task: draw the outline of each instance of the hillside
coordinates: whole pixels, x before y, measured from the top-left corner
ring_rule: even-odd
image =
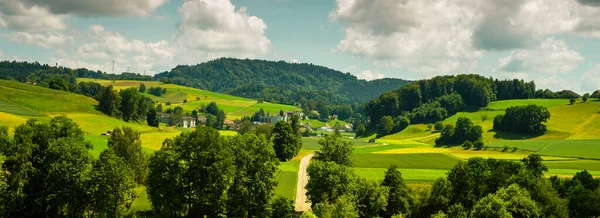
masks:
[[[458,147],[436,147],[434,141],[440,134],[436,132],[429,131],[426,124],[413,124],[402,131],[376,140],[379,145],[355,149],[355,171],[361,176],[373,179],[382,179],[385,168],[391,164],[395,164],[402,168],[404,179],[412,183],[431,183],[437,178],[441,177],[460,160],[476,157],[519,160],[532,153],[541,154],[550,171],[545,175],[572,176],[576,171],[587,170],[594,176],[600,176],[600,154],[597,149],[600,144],[600,100],[593,99],[585,103],[580,101],[570,106],[567,99],[531,99],[527,100],[505,100],[491,102],[488,107],[494,111],[483,110],[471,112],[460,112],[444,120],[443,124],[454,124],[459,117],[469,117],[475,125],[482,125],[484,132],[483,136],[486,148],[480,151],[468,150]],[[542,136],[532,137],[515,134],[496,133],[492,129],[494,116],[504,113],[504,109],[513,106],[529,104],[541,105],[549,108],[551,117],[547,124],[548,132]],[[488,119],[482,122],[482,115],[487,115]]]
[[[79,78],[78,81],[91,81],[96,82],[104,86],[111,85],[117,90],[133,87],[138,88],[142,82],[148,89],[151,87],[159,87],[167,89],[166,93],[158,97],[147,92],[144,95],[162,104],[164,109],[171,107],[181,106],[185,112],[190,112],[201,107],[202,104],[206,105],[212,102],[216,102],[219,108],[223,110],[226,114],[228,119],[233,120],[240,119],[245,116],[251,116],[262,108],[266,113],[275,114],[280,112],[280,110],[286,111],[296,111],[301,109],[294,106],[268,103],[268,102],[259,103],[255,100],[218,93],[193,88],[172,84],[165,84],[161,82],[151,81],[121,80],[102,80]],[[166,102],[170,102],[171,106],[165,106]],[[185,99],[188,103],[183,103]]]
[[[172,83],[223,93],[228,93],[233,95],[255,99],[261,99],[289,104],[298,103],[302,98],[309,99],[324,98],[329,103],[363,103],[385,92],[402,86],[409,83],[409,81],[398,79],[383,79],[371,81],[360,80],[354,75],[323,67],[310,64],[298,64],[281,61],[274,61],[223,58],[191,66],[178,66],[170,71],[155,75],[154,79],[158,81],[168,81]]]

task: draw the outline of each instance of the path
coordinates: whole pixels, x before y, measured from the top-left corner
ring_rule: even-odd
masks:
[[[314,155],[315,154],[311,154],[304,156],[301,160],[298,173],[298,176],[296,192],[295,209],[297,212],[302,211],[307,211],[311,209],[311,205],[310,202],[307,202],[306,191],[305,186],[307,185],[308,181],[308,176],[307,171],[306,171],[310,161]]]

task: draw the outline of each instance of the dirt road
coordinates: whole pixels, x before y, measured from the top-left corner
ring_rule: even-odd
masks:
[[[307,171],[306,171],[310,161],[314,155],[315,154],[311,154],[304,156],[301,160],[298,173],[298,179],[296,192],[295,209],[298,212],[303,211],[307,211],[311,209],[311,205],[310,202],[307,202],[306,191],[305,186],[307,185],[308,181],[308,176]]]

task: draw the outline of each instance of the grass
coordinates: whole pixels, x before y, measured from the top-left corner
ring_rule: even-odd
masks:
[[[2,80],[0,80],[0,101],[10,102],[17,105],[22,108],[39,113],[48,114],[52,114],[63,113],[63,114],[75,112],[79,113],[102,114],[94,108],[98,104],[97,101],[92,98],[67,92],[53,90],[41,87]]]
[[[242,98],[235,96],[203,90],[172,84],[164,84],[159,82],[151,81],[117,80],[113,81],[109,80],[99,80],[84,78],[79,78],[78,81],[93,81],[105,85],[111,85],[117,90],[134,87],[138,88],[141,83],[145,84],[147,88],[159,86],[157,87],[167,88],[167,92],[159,97],[146,93],[145,95],[155,101],[162,103],[164,111],[168,108],[164,103],[171,102],[171,108],[178,106],[182,107],[186,113],[191,113],[191,111],[199,109],[202,105],[206,105],[212,102],[216,102],[219,107],[227,114],[227,119],[233,120],[240,119],[245,116],[251,116],[262,108],[266,113],[277,114],[281,110],[286,111],[301,111],[298,107],[287,105],[268,103],[269,102],[259,103],[255,100]],[[182,102],[187,99],[187,103]]]
[[[413,169],[399,168],[398,170],[401,172],[404,182],[408,183],[426,184],[431,184],[437,179],[442,177],[446,177],[448,170],[442,169]],[[367,179],[373,181],[382,181],[385,175],[387,168],[353,168],[356,175]]]
[[[391,165],[395,165],[400,168],[419,169],[450,169],[460,161],[445,154],[434,153],[412,154],[359,154],[353,154],[353,159],[354,167],[361,168],[386,168]]]
[[[286,162],[280,163],[279,168],[279,172],[277,172],[276,177],[278,183],[275,189],[275,194],[284,196],[291,200],[295,200],[298,173],[300,162],[299,158],[298,160],[293,160]],[[301,154],[297,156],[304,156],[304,154]]]
[[[513,100],[507,100],[497,101],[491,102],[488,106],[488,108],[495,109],[507,109],[508,107],[515,106],[523,106],[533,104],[546,107],[551,108],[562,105],[566,105],[569,104],[568,99],[517,99]]]
[[[152,206],[147,194],[146,187],[144,186],[140,186],[134,189],[137,195],[137,198],[133,201],[129,210],[130,213],[142,211],[147,211],[152,209]]]
[[[18,105],[8,101],[0,100],[0,111],[18,115],[35,116],[41,116],[42,114],[29,110]]]

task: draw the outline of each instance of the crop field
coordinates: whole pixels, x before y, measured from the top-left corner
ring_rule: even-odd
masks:
[[[277,172],[276,177],[278,183],[275,192],[277,195],[281,195],[286,197],[291,200],[295,200],[297,181],[298,172],[300,163],[300,159],[296,158],[295,160],[280,163],[279,168],[279,172]],[[307,153],[303,153],[298,155],[300,158]]]
[[[386,168],[391,165],[395,165],[400,168],[421,169],[450,169],[460,161],[445,154],[435,153],[427,153],[405,154],[359,154],[353,154],[353,159],[354,167],[361,168]]]

